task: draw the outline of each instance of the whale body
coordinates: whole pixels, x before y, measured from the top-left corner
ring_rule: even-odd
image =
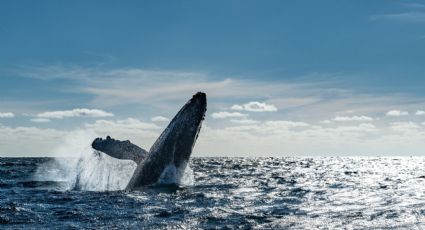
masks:
[[[158,182],[161,177],[166,173],[167,169],[172,168],[176,171],[182,173],[185,169],[187,165],[204,119],[207,107],[206,94],[202,92],[198,92],[184,105],[171,121],[156,141],[148,152],[128,141],[121,141],[113,139],[108,136],[107,139],[97,138],[92,142],[92,147],[97,150],[105,153],[117,159],[127,159],[135,161],[138,165],[125,190],[136,190],[149,185],[153,185]]]

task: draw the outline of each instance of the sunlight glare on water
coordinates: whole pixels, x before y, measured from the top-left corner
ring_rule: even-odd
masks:
[[[173,226],[180,228],[223,228],[284,229],[288,228],[303,229],[368,229],[372,228],[387,229],[420,229],[425,227],[425,158],[418,157],[390,158],[331,157],[321,158],[304,158],[289,157],[285,158],[193,158],[190,163],[193,172],[194,184],[190,186],[166,188],[147,188],[141,191],[126,192],[122,191],[91,192],[87,191],[63,190],[63,177],[49,178],[45,181],[35,180],[33,176],[40,167],[53,159],[27,158],[1,158],[0,163],[0,222],[12,228],[19,228],[30,222],[34,227],[43,228],[47,227],[124,228],[136,229],[141,228],[161,229]]]

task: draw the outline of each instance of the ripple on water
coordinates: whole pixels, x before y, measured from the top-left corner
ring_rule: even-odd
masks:
[[[106,192],[72,191],[66,190],[67,181],[51,179],[43,180],[32,177],[38,166],[50,160],[45,158],[0,158],[0,228],[26,228],[30,226],[34,228],[123,228],[136,229],[143,228],[154,229],[175,228],[198,229],[283,229],[287,228],[304,229],[329,228],[413,228],[420,229],[425,227],[425,180],[424,174],[425,158],[303,158],[290,157],[286,158],[193,158],[191,163],[194,173],[195,185],[181,188],[175,187],[150,188],[136,192],[113,191]],[[61,175],[61,179],[66,178],[59,172],[51,173]]]

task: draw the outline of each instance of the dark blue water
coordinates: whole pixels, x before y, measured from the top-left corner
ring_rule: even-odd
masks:
[[[194,184],[186,187],[170,187],[148,188],[143,191],[134,192],[112,191],[81,191],[67,190],[65,180],[41,180],[37,174],[52,158],[0,158],[0,229],[54,228],[123,229],[251,229],[339,229],[343,228],[366,229],[374,228],[421,229],[425,227],[425,158],[193,158],[191,164],[194,174]]]

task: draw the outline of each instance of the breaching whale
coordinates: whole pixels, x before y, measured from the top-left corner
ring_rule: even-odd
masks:
[[[156,141],[148,152],[128,141],[120,141],[112,139],[108,135],[107,139],[97,138],[92,142],[92,147],[97,150],[105,153],[115,158],[122,159],[129,159],[134,161],[138,164],[136,169],[125,190],[136,190],[148,185],[156,184],[168,167],[172,168],[178,172],[183,173],[186,167],[198,136],[207,107],[206,94],[202,92],[198,92],[184,105],[171,121]]]

